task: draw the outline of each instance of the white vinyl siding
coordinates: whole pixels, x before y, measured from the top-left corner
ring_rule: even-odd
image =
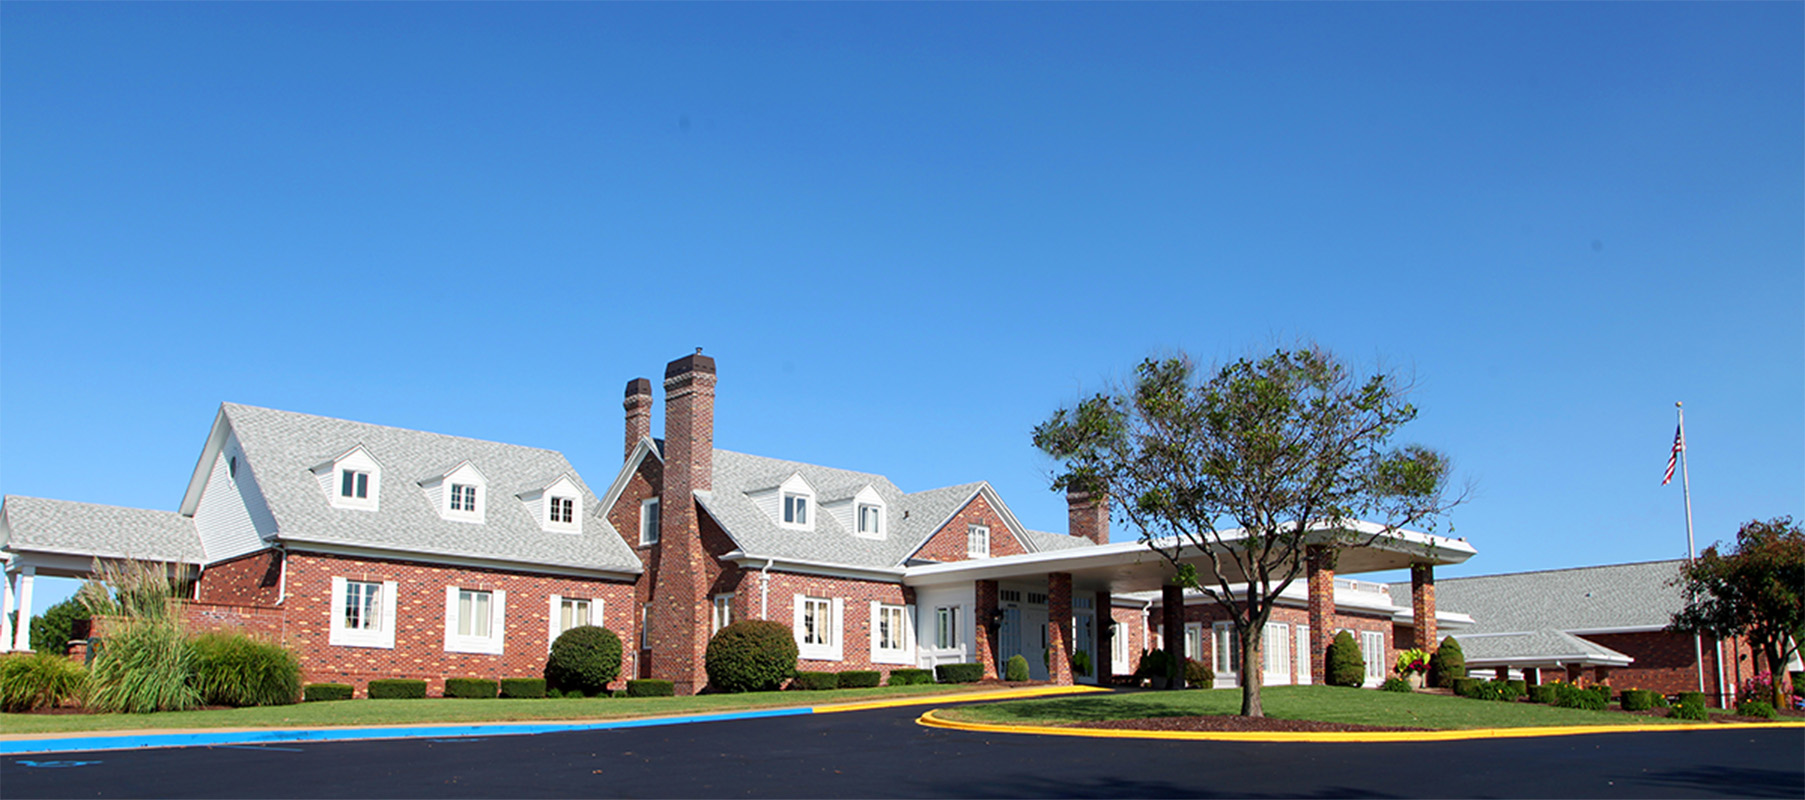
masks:
[[[502,655],[505,637],[505,590],[481,590],[446,586],[445,636],[444,649],[448,652],[463,652]]]
[[[913,607],[872,602],[870,627],[872,662],[887,664],[913,664],[914,637],[912,629]]]
[[[793,617],[793,629],[799,651],[799,658],[808,660],[838,661],[842,659],[843,631],[843,600],[839,598],[818,598],[798,594],[794,596]]]
[[[194,526],[207,559],[217,561],[257,551],[267,546],[266,540],[276,532],[275,521],[263,499],[254,471],[243,462],[235,435],[228,436],[216,459],[195,509]],[[235,476],[229,465],[235,459],[240,462]]]
[[[393,649],[395,640],[395,632],[397,581],[355,581],[338,575],[331,579],[331,594],[328,644],[333,645]]]

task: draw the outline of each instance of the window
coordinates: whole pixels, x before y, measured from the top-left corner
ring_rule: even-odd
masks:
[[[477,486],[469,484],[452,484],[450,496],[450,507],[452,511],[469,512],[473,513],[477,511]]]
[[[831,644],[831,600],[805,597],[803,615],[803,645],[825,646]]]
[[[341,471],[340,497],[350,499],[367,499],[369,495],[370,472],[359,470],[346,469]]]
[[[877,505],[861,503],[857,507],[857,523],[856,532],[859,534],[876,536],[881,535],[882,509]]]
[[[1240,668],[1241,655],[1232,623],[1218,622],[1213,625],[1215,660],[1215,672],[1220,676],[1237,674]]]
[[[650,498],[642,501],[640,519],[640,542],[642,546],[657,544],[660,540],[661,526],[661,507],[659,498]]]
[[[560,634],[573,628],[591,625],[591,602],[586,600],[560,598],[559,607],[559,626]]]
[[[989,529],[985,525],[968,525],[968,558],[988,558],[990,551]]]
[[[460,652],[502,654],[504,638],[505,591],[472,589],[448,586],[446,590],[446,622],[445,651]]]
[[[1264,626],[1261,646],[1264,677],[1264,681],[1269,685],[1288,684],[1290,680],[1292,662],[1290,625],[1283,623],[1269,623]]]
[[[720,594],[713,598],[711,622],[711,633],[716,632],[733,623],[732,606],[733,594]]]
[[[960,647],[959,624],[959,608],[955,606],[936,607],[935,614],[936,624],[935,647],[942,649],[951,649]]]
[[[831,599],[796,595],[795,600],[793,628],[798,646],[800,659],[840,661],[842,654],[841,624],[843,601],[837,598]]]
[[[1358,631],[1362,656],[1366,663],[1366,683],[1375,684],[1384,680],[1387,665],[1386,652],[1383,633],[1375,631]]]
[[[551,496],[548,504],[549,514],[548,521],[552,523],[567,524],[572,523],[574,519],[575,499],[568,497]]]
[[[889,650],[901,650],[904,646],[904,610],[902,606],[880,605],[877,610],[876,640],[878,649]]]
[[[1203,661],[1203,627],[1201,623],[1186,624],[1184,630],[1184,649],[1183,653],[1185,657],[1199,662]]]
[[[397,583],[393,581],[383,582],[335,577],[331,579],[330,613],[328,644],[346,646],[390,648],[394,647],[395,610]]]
[[[236,475],[236,468],[237,464],[235,455],[228,458],[228,467],[229,477],[235,479]]]
[[[603,625],[603,601],[599,598],[583,598],[554,595],[549,598],[547,647],[549,647],[563,633],[573,628],[589,625]]]
[[[871,606],[871,654],[873,663],[897,664],[914,666],[913,638],[910,628],[913,612],[912,608],[902,605],[896,605],[873,602]]]
[[[785,493],[783,497],[783,523],[798,526],[808,526],[808,495]]]
[[[1296,672],[1294,676],[1294,682],[1298,684],[1307,684],[1311,682],[1311,657],[1310,630],[1308,626],[1298,625],[1294,627],[1296,663]]]
[[[1129,625],[1111,621],[1111,638],[1112,660],[1116,672],[1126,672],[1129,668],[1129,661],[1131,630]]]

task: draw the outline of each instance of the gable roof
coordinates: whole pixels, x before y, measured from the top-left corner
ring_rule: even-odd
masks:
[[[1476,622],[1469,635],[1492,633],[1522,633],[1545,628],[1573,633],[1662,629],[1683,605],[1681,589],[1668,583],[1677,576],[1684,560],[1669,560],[1460,578],[1438,578],[1435,584],[1437,608],[1468,613]],[[1392,585],[1393,600],[1404,606],[1410,606],[1410,585]]]
[[[194,564],[203,560],[202,545],[191,518],[174,512],[7,495],[0,505],[0,550],[57,553],[86,557],[122,558]]]
[[[1466,663],[1476,667],[1506,665],[1522,662],[1525,666],[1542,663],[1579,663],[1585,665],[1626,665],[1632,663],[1632,658],[1618,651],[1565,632],[1544,628],[1535,631],[1494,634],[1462,633],[1458,640]]]
[[[224,438],[220,425],[235,434],[277,525],[277,540],[504,562],[568,569],[632,573],[643,571],[639,560],[603,516],[596,498],[562,454],[555,451],[228,403],[223,404],[196,480],[205,482],[210,456]],[[333,508],[311,468],[360,446],[382,466],[379,510],[370,511]],[[487,482],[487,506],[482,524],[442,519],[419,484],[466,460],[481,471]],[[562,476],[570,477],[584,497],[582,533],[546,532],[517,496],[544,488]],[[197,500],[202,486],[191,486],[187,495]]]

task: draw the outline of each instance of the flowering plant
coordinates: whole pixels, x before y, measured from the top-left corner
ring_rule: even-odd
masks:
[[[1430,654],[1423,650],[1414,648],[1399,653],[1394,670],[1400,674],[1414,673],[1421,674],[1426,672],[1429,668]]]
[[[1770,700],[1774,693],[1774,682],[1773,675],[1769,672],[1763,671],[1745,680],[1742,686],[1742,696],[1760,700]]]

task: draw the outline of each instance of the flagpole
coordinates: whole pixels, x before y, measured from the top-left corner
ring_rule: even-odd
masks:
[[[1678,416],[1679,459],[1680,459],[1688,545],[1688,566],[1694,563],[1696,557],[1692,510],[1690,501],[1689,472],[1687,460],[1687,448],[1684,432],[1684,410],[1682,401],[1676,401],[1675,405]],[[1704,693],[1704,678],[1702,644],[1702,634],[1695,634],[1695,657],[1698,691]],[[1719,702],[1723,704],[1722,691],[1722,665],[1721,644],[1717,643],[1720,698]]]

